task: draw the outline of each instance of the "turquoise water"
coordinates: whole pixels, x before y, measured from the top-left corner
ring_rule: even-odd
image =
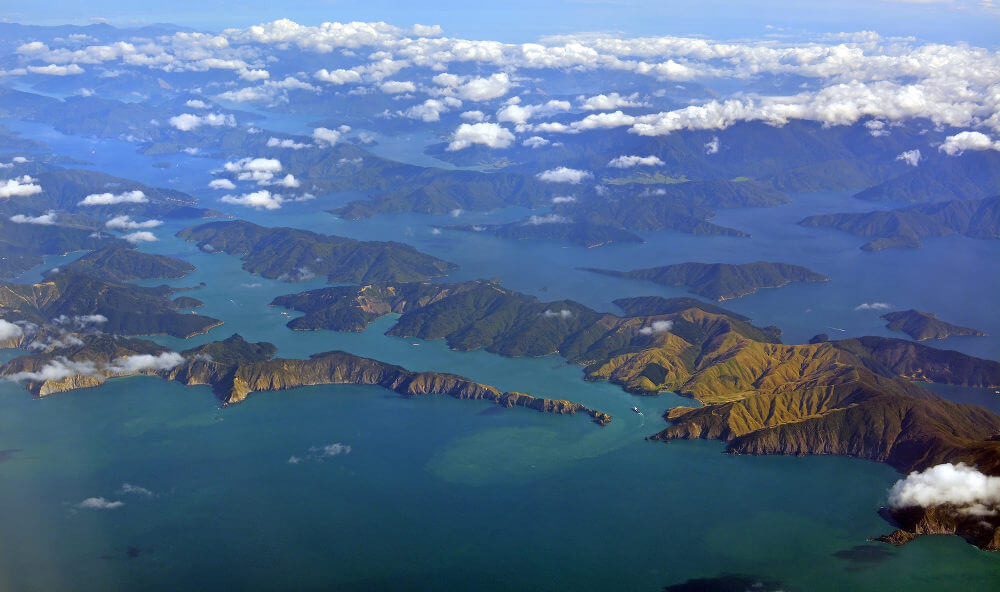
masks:
[[[117,380],[99,388],[34,400],[15,384],[0,384],[0,452],[0,517],[4,526],[0,560],[0,586],[8,590],[207,589],[361,590],[438,589],[654,590],[692,578],[736,572],[783,582],[789,590],[988,590],[1000,580],[1000,560],[953,537],[927,537],[901,549],[867,544],[865,538],[891,530],[875,513],[898,474],[880,464],[835,457],[738,457],[723,455],[720,442],[649,443],[643,439],[661,429],[664,409],[691,401],[669,394],[647,398],[632,396],[609,384],[582,382],[580,369],[558,358],[506,359],[483,352],[451,352],[443,343],[385,337],[394,319],[383,318],[363,333],[291,332],[281,311],[267,305],[274,296],[324,285],[319,281],[290,285],[252,276],[228,255],[209,255],[171,237],[180,223],[155,230],[162,240],[142,249],[184,257],[199,269],[173,286],[206,286],[187,293],[206,302],[201,312],[227,321],[207,335],[187,340],[155,338],[179,350],[239,332],[249,339],[273,341],[282,356],[297,357],[337,348],[422,370],[452,371],[501,388],[578,401],[616,417],[603,429],[580,417],[556,416],[441,397],[407,399],[374,387],[335,386],[256,394],[241,405],[220,410],[208,387],[185,387],[147,376]],[[951,238],[928,241],[923,250],[862,253],[860,238],[797,226],[793,223],[807,214],[874,207],[837,193],[799,196],[787,207],[723,212],[716,222],[753,232],[752,240],[651,232],[646,243],[588,250],[557,243],[505,241],[475,233],[431,233],[432,226],[456,223],[452,216],[394,215],[358,222],[341,221],[322,211],[357,195],[325,196],[268,213],[224,207],[205,186],[217,161],[180,155],[172,171],[156,169],[129,144],[46,136],[59,153],[92,154],[107,171],[193,192],[208,205],[260,223],[290,225],[354,237],[400,240],[462,265],[448,280],[499,276],[507,286],[549,299],[568,297],[610,311],[613,298],[646,294],[679,295],[684,291],[578,272],[578,265],[630,268],[689,261],[779,260],[806,265],[831,277],[831,283],[770,289],[726,305],[764,324],[777,323],[791,343],[825,330],[832,335],[886,334],[877,314],[853,311],[860,302],[877,300],[934,311],[947,320],[986,329],[993,338],[952,338],[935,344],[997,359],[1000,319],[993,302],[1000,278],[997,242]],[[990,390],[934,388],[952,398],[998,407]],[[461,215],[460,222],[518,220],[524,210]],[[123,504],[107,510],[77,507],[91,496]],[[350,452],[324,458],[310,449],[340,443]],[[150,493],[123,492],[126,482]]]

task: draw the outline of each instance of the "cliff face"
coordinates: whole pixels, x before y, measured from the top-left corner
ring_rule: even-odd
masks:
[[[549,413],[566,414],[584,413],[601,426],[612,421],[609,415],[569,401],[540,398],[518,392],[502,392],[495,388],[452,374],[429,372],[411,372],[401,367],[339,351],[317,354],[308,359],[272,359],[277,349],[271,343],[251,343],[236,334],[223,341],[213,342],[175,354],[152,342],[98,334],[82,336],[79,345],[19,357],[0,367],[0,376],[27,382],[27,389],[37,397],[103,384],[108,378],[151,373],[187,385],[210,385],[225,406],[241,402],[254,392],[286,390],[303,386],[333,384],[377,385],[405,396],[439,394],[461,399],[484,399],[505,407],[523,407]]]
[[[569,414],[584,413],[603,426],[612,420],[608,415],[568,401],[538,398],[521,393],[502,392],[491,386],[481,384],[456,375],[432,372],[411,372],[401,367],[339,351],[314,354],[310,359],[273,359],[228,366],[202,360],[197,360],[169,372],[166,377],[190,384],[211,384],[226,405],[242,402],[253,392],[283,390],[304,386],[331,384],[377,385],[405,396],[438,394],[460,399],[486,399],[506,407],[520,406],[550,413]]]
[[[926,507],[913,506],[895,509],[883,509],[882,515],[900,527],[896,532],[873,539],[900,546],[921,535],[958,535],[974,546],[987,551],[1000,551],[1000,515],[996,511],[988,512],[976,512],[949,504]]]

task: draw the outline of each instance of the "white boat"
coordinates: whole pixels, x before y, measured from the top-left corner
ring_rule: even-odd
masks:
[[[632,408],[633,412],[637,414],[642,415],[642,413],[637,407],[633,406]]]

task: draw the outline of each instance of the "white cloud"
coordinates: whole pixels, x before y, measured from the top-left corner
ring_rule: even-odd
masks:
[[[562,309],[558,311],[549,310],[545,310],[542,314],[543,317],[550,318],[556,318],[567,319],[573,316],[571,311],[567,309]]]
[[[340,140],[340,132],[323,127],[318,127],[313,130],[312,136],[314,140],[319,145],[333,146]]]
[[[903,162],[912,167],[917,167],[921,158],[921,153],[919,149],[915,149],[906,151],[898,154],[895,160]]]
[[[632,168],[638,166],[663,166],[664,162],[659,158],[653,155],[642,157],[635,155],[623,155],[609,161],[608,166],[616,168]]]
[[[0,185],[0,198],[6,198],[18,196],[20,197],[33,195],[42,192],[41,186],[36,183],[35,179],[27,175],[16,178],[8,179]]]
[[[154,497],[155,493],[147,488],[127,483],[123,483],[118,493],[124,495],[128,494],[139,495],[146,497]]]
[[[261,190],[255,192],[244,194],[239,196],[229,195],[224,196],[219,200],[225,203],[250,207],[257,209],[272,210],[279,209],[281,205],[285,201],[281,195],[277,194],[273,194],[267,190]]]
[[[57,214],[51,210],[44,214],[37,216],[31,216],[20,214],[12,216],[9,219],[13,222],[21,224],[50,225],[55,224]]]
[[[552,198],[552,203],[555,204],[572,203],[577,201],[577,198],[574,196],[557,196]]]
[[[197,99],[186,100],[185,105],[188,107],[199,109],[207,109],[211,107],[207,102]]]
[[[566,217],[553,213],[542,215],[543,216],[533,215],[531,216],[522,224],[535,226],[539,225],[548,224],[569,223],[570,219]]]
[[[341,85],[349,83],[356,83],[361,81],[361,74],[353,70],[338,69],[331,71],[325,69],[321,69],[315,73],[315,78],[321,81],[337,85]]]
[[[1000,508],[1000,477],[986,475],[975,469],[962,463],[956,464],[947,463],[934,466],[920,472],[913,471],[905,478],[896,482],[889,491],[889,505],[895,508],[914,507],[928,507],[946,504],[957,506],[966,513],[979,514],[995,514]]]
[[[284,169],[280,160],[271,158],[249,157],[239,160],[226,162],[222,168],[227,172],[235,174],[238,181],[253,181],[261,185],[270,185],[275,175]],[[210,187],[217,188],[230,188],[221,183],[214,187],[210,181]]]
[[[432,77],[432,81],[436,84],[444,87],[453,88],[458,86],[464,81],[463,77],[445,72],[436,75]]]
[[[432,122],[439,121],[441,114],[449,111],[453,108],[461,107],[461,101],[452,97],[446,97],[442,99],[428,99],[422,103],[409,108],[404,114],[409,118],[422,120],[426,122]]]
[[[313,145],[307,143],[297,142],[292,139],[281,139],[274,137],[268,139],[266,146],[271,147],[285,148],[289,149],[298,150],[310,147]]]
[[[574,169],[566,167],[560,167],[544,171],[535,176],[542,181],[563,183],[578,184],[585,180],[593,177],[592,173],[588,171]]]
[[[870,303],[866,302],[859,305],[854,308],[855,311],[866,311],[870,310],[881,311],[888,310],[892,307],[888,303],[875,301]]]
[[[549,140],[540,136],[533,136],[524,140],[522,143],[523,146],[528,147],[534,149],[548,145],[550,142]]]
[[[168,121],[171,126],[182,131],[192,131],[203,125],[214,127],[226,126],[231,127],[236,126],[236,119],[230,114],[211,113],[203,115],[185,113],[177,116],[171,117]]]
[[[297,188],[301,186],[300,182],[290,173],[285,175],[281,180],[275,182],[274,185],[279,185],[286,188]]]
[[[184,362],[184,358],[179,353],[173,352],[163,352],[157,355],[143,354],[117,358],[106,368],[107,371],[119,374],[134,374],[142,372],[153,371],[169,370],[179,365]]]
[[[469,111],[466,111],[460,114],[460,118],[473,122],[481,122],[485,120],[485,115],[482,111],[478,110],[473,110]]]
[[[478,77],[472,79],[456,88],[456,92],[460,98],[475,102],[485,101],[501,97],[507,93],[511,86],[510,77],[505,73],[498,73],[486,78]]]
[[[638,94],[634,93],[628,96],[623,96],[616,92],[606,94],[600,94],[587,98],[579,97],[580,105],[583,110],[608,111],[625,107],[638,107],[645,106],[645,103],[638,100]]]
[[[124,239],[132,244],[136,244],[148,242],[155,242],[159,239],[152,232],[146,231],[136,231],[123,236]]]
[[[102,497],[92,497],[84,500],[77,505],[78,508],[85,509],[92,509],[107,510],[119,508],[124,505],[124,502],[118,501],[110,501]]]
[[[668,332],[673,328],[673,321],[669,320],[659,320],[653,322],[648,326],[644,327],[639,330],[639,333],[643,335],[650,335]]]
[[[112,218],[105,223],[106,228],[117,230],[132,230],[154,228],[164,224],[161,220],[152,219],[143,221],[134,221],[130,216],[124,215],[120,215]]]
[[[97,206],[114,205],[126,203],[146,203],[150,201],[141,190],[125,191],[119,194],[113,194],[109,192],[98,194],[92,194],[88,195],[77,204],[84,206]]]
[[[49,361],[40,369],[33,372],[24,371],[9,375],[7,379],[13,381],[30,381],[34,382],[59,381],[74,376],[97,376],[97,368],[94,362],[90,361],[75,362],[64,357],[60,357]]]
[[[382,92],[388,94],[398,94],[410,92],[415,92],[416,88],[415,84],[410,81],[400,81],[390,80],[381,83],[379,87]]]
[[[712,155],[718,153],[721,146],[721,143],[718,136],[713,136],[712,140],[705,144],[704,148],[707,155]]]
[[[208,186],[213,189],[217,189],[232,190],[236,188],[235,184],[231,180],[227,179],[215,179],[209,182]]]
[[[514,135],[507,129],[495,123],[482,123],[468,124],[462,123],[455,131],[447,148],[450,151],[462,150],[474,144],[484,145],[490,148],[507,148],[514,140]]]
[[[939,150],[951,156],[959,155],[968,150],[976,151],[989,150],[1000,150],[1000,141],[993,142],[990,137],[980,132],[972,131],[964,131],[957,134],[947,137],[942,145],[939,146]]]
[[[498,122],[508,122],[516,124],[524,124],[530,119],[537,116],[545,116],[560,112],[569,110],[571,106],[568,101],[551,100],[546,103],[535,105],[531,105],[509,104],[500,109],[497,113],[496,118]]]
[[[9,322],[4,319],[0,319],[0,341],[6,341],[6,340],[19,337],[23,335],[23,330],[19,325]]]
[[[35,66],[30,66],[26,69],[31,73],[43,75],[58,76],[76,75],[84,73],[84,69],[76,64],[71,64],[67,66],[61,66],[53,64],[39,67]]]

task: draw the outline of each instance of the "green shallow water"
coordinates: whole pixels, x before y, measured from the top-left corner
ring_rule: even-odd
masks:
[[[275,342],[281,356],[298,357],[338,348],[420,370],[450,371],[507,389],[578,401],[615,416],[603,429],[581,417],[557,416],[435,396],[407,399],[374,387],[330,386],[254,395],[241,405],[221,410],[207,387],[186,387],[149,377],[114,380],[100,388],[34,400],[15,384],[0,383],[0,452],[0,575],[0,588],[9,590],[208,589],[281,590],[541,589],[550,590],[654,590],[692,578],[734,573],[782,582],[786,590],[987,590],[1000,583],[1000,560],[953,537],[930,537],[899,549],[866,543],[866,538],[891,530],[875,513],[898,474],[881,464],[835,457],[741,457],[724,455],[718,441],[654,443],[643,440],[663,427],[662,411],[691,401],[669,394],[646,398],[630,396],[611,384],[582,382],[581,370],[558,357],[506,359],[485,352],[451,352],[444,343],[386,337],[394,318],[382,318],[363,333],[291,332],[281,310],[267,306],[274,296],[324,285],[321,280],[291,285],[251,276],[229,255],[209,255],[171,237],[183,224],[156,229],[162,240],[142,249],[184,257],[199,269],[171,285],[204,287],[184,293],[206,301],[200,312],[227,321],[208,334],[187,340],[159,337],[154,339],[179,350],[239,332],[249,339]],[[327,196],[267,213],[221,208],[260,223],[290,225],[360,238],[401,240],[462,265],[451,278],[500,277],[507,286],[550,299],[572,297],[598,309],[613,310],[613,298],[645,294],[680,295],[684,291],[575,271],[576,266],[641,267],[684,261],[780,260],[814,267],[834,281],[765,291],[727,305],[764,323],[778,323],[791,343],[825,330],[837,335],[886,334],[876,314],[852,310],[861,301],[879,300],[931,310],[947,320],[987,329],[995,337],[952,339],[936,344],[997,358],[1000,312],[990,304],[1000,281],[996,242],[953,239],[928,240],[924,250],[863,254],[855,237],[797,227],[795,221],[811,213],[871,207],[838,194],[800,196],[788,207],[723,213],[717,222],[754,231],[752,240],[653,233],[645,244],[586,250],[557,243],[504,241],[474,233],[430,233],[431,226],[455,223],[451,216],[392,215],[350,224],[321,211],[356,196]],[[148,168],[146,182],[172,181],[219,207],[205,187],[213,161],[176,157],[185,173]],[[47,136],[61,152],[96,149],[107,167],[145,161],[124,145]],[[999,409],[992,391],[940,388],[942,395]],[[462,216],[462,222],[516,220],[525,212],[513,210]],[[123,504],[105,510],[76,507],[91,496]],[[335,444],[351,447],[349,452],[325,457],[316,449]],[[149,490],[150,494],[121,491],[126,483]],[[38,279],[41,267],[21,279]]]

